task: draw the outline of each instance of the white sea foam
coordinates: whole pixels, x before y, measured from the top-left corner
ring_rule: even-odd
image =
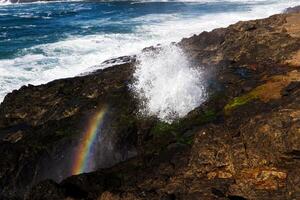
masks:
[[[204,79],[200,70],[191,65],[188,58],[180,48],[174,45],[163,46],[157,53],[152,51],[143,53],[138,56],[137,59],[139,63],[136,67],[136,70],[134,74],[135,81],[131,88],[136,95],[141,101],[141,114],[148,116],[156,116],[161,120],[167,122],[171,122],[175,119],[185,116],[190,111],[205,101],[206,98],[205,85]]]
[[[4,5],[8,5],[13,4],[8,0],[0,0],[0,6]]]
[[[34,47],[22,50],[17,58],[0,60],[0,72],[6,71],[6,73],[0,73],[0,102],[7,93],[26,84],[39,84],[48,82],[55,79],[69,77],[84,73],[91,69],[91,66],[98,65],[105,60],[116,57],[138,53],[142,48],[160,43],[164,45],[174,41],[178,41],[183,37],[188,37],[196,33],[199,33],[205,30],[208,31],[214,28],[228,25],[241,20],[261,18],[280,12],[286,8],[292,6],[299,4],[298,0],[281,0],[275,1],[259,0],[251,1],[251,6],[248,6],[246,10],[238,12],[236,11],[196,16],[183,16],[179,14],[168,14],[146,15],[142,17],[128,19],[124,22],[129,24],[132,22],[141,22],[142,25],[138,26],[133,33],[119,34],[103,34],[83,36],[71,36],[61,41],[48,44],[39,45]],[[229,1],[246,2],[241,0],[231,0]],[[90,24],[79,24],[79,26],[86,26]],[[210,1],[199,1],[197,2],[212,2]],[[259,1],[263,3],[254,4]],[[106,65],[100,65],[102,68]]]

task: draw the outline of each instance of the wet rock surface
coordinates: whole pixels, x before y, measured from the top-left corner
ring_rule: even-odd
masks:
[[[5,199],[28,199],[32,200],[45,199],[95,199],[99,200],[144,199],[234,199],[300,199],[300,63],[300,37],[299,33],[300,21],[300,14],[296,12],[287,14],[276,15],[266,19],[238,23],[225,28],[202,33],[181,41],[178,45],[186,51],[195,65],[204,68],[210,74],[208,82],[209,99],[202,105],[189,113],[186,117],[171,124],[164,123],[152,118],[142,118],[136,115],[138,103],[127,86],[133,81],[134,61],[79,77],[54,81],[48,84],[39,86],[26,86],[8,95],[0,107],[0,147],[1,151],[0,174],[0,196]],[[65,147],[76,147],[77,140],[84,128],[85,120],[93,113],[100,109],[104,104],[109,106],[107,133],[102,134],[110,136],[108,141],[113,141],[114,150],[102,156],[105,169],[100,169],[94,172],[69,177],[70,162],[65,162],[71,155],[71,150]],[[60,173],[63,180],[57,180]],[[44,180],[46,178],[57,181]]]
[[[135,109],[135,104],[133,99],[129,99],[129,94],[126,85],[131,73],[131,64],[124,64],[118,67],[118,72],[111,68],[88,75],[71,79],[58,80],[48,84],[39,86],[25,86],[20,89],[9,94],[1,105],[0,112],[0,137],[1,143],[0,147],[2,151],[1,158],[0,169],[1,194],[9,197],[20,194],[23,195],[32,185],[45,178],[51,178],[57,181],[71,175],[71,171],[74,152],[78,145],[80,137],[87,127],[86,126],[88,119],[97,112],[104,106],[109,106],[109,110],[106,114],[106,120],[109,121],[108,128],[103,127],[102,133],[104,142],[107,141],[110,145],[102,147],[98,150],[103,152],[98,160],[99,166],[106,167],[125,159],[135,152],[135,145],[134,134],[136,129],[134,120],[129,117]],[[131,136],[134,139],[126,139]]]

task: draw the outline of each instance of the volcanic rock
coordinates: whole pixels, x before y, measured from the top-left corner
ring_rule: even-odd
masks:
[[[231,200],[242,199],[300,199],[300,55],[300,14],[295,12],[271,16],[267,19],[239,22],[226,28],[217,29],[184,39],[177,45],[183,48],[195,66],[206,70],[210,75],[207,80],[209,96],[208,100],[185,117],[170,124],[162,122],[154,118],[141,117],[137,115],[138,103],[128,86],[133,82],[134,60],[80,77],[59,80],[40,86],[26,86],[7,95],[0,107],[0,147],[1,151],[0,176],[0,193],[3,199],[24,198],[29,200],[66,199],[130,200],[183,199],[227,199]],[[110,107],[104,134],[113,142],[114,150],[104,155],[107,166],[100,166],[98,171],[67,177],[71,163],[64,164],[68,155],[66,147],[76,147],[76,142],[84,129],[85,120],[93,113],[100,109],[104,104]],[[61,178],[57,178],[57,174],[64,174]]]

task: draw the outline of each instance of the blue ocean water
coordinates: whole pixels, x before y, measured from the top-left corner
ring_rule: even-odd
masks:
[[[238,0],[221,1],[217,0],[195,0],[191,1],[100,1],[78,1],[19,4],[0,3],[0,102],[7,93],[26,84],[41,84],[55,79],[73,76],[89,71],[95,66],[110,58],[138,53],[142,48],[160,43],[165,44],[178,41],[183,37],[188,37],[196,33],[231,24],[238,21],[265,17],[280,12],[286,8],[299,4],[297,0],[254,0],[250,1]]]
[[[73,2],[69,3],[65,2],[30,4],[23,4],[4,7],[0,8],[0,22],[1,26],[0,45],[0,59],[12,58],[26,54],[23,50],[41,44],[58,42],[72,36],[81,36],[99,34],[129,34],[137,31],[138,28],[146,23],[151,24],[155,24],[165,21],[164,16],[156,19],[155,15],[180,15],[185,18],[202,15],[210,13],[231,12],[237,10],[245,10],[249,9],[247,4],[225,3],[215,3],[193,4],[178,2],[164,2],[142,3],[124,1],[126,2]],[[138,19],[148,15],[154,15],[153,19],[148,20]]]

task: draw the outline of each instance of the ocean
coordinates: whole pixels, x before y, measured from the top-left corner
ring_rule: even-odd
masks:
[[[100,65],[103,61],[121,56],[137,54],[145,47],[158,44],[166,45],[172,42],[178,42],[184,37],[188,37],[198,33],[220,27],[224,27],[241,20],[263,18],[280,12],[289,7],[299,5],[299,0],[230,0],[226,1],[216,0],[166,1],[79,1],[22,3],[12,4],[6,1],[0,0],[0,103],[6,94],[27,84],[42,84],[56,79],[74,76],[94,70],[96,65],[100,68],[108,67],[108,65]]]

